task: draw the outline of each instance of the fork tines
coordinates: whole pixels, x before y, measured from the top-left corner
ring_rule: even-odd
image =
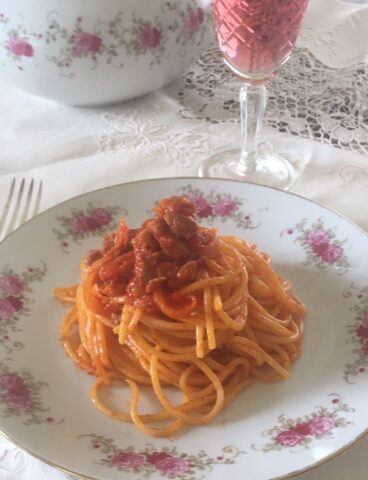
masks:
[[[36,215],[39,210],[42,192],[42,182],[37,182],[33,179],[27,180],[22,178],[18,187],[16,177],[13,177],[8,193],[5,205],[0,217],[0,240],[6,237],[9,233],[29,219]]]

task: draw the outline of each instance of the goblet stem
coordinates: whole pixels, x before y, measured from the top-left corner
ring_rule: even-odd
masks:
[[[235,168],[241,176],[255,173],[257,164],[257,146],[263,123],[267,101],[267,91],[264,84],[255,85],[245,84],[241,87],[239,96],[240,102],[241,130],[241,149],[240,158]]]
[[[240,91],[241,135],[241,150],[239,156],[239,149],[222,150],[207,158],[202,164],[199,170],[199,176],[210,176],[230,178],[266,185],[271,185],[284,190],[289,189],[298,175],[292,164],[297,164],[298,159],[288,154],[276,154],[269,144],[259,144],[258,142],[264,118],[267,100],[267,92],[264,83],[264,79],[258,79],[261,83],[253,84],[245,83]]]

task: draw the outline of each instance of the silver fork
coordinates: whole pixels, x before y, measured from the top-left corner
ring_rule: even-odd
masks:
[[[4,208],[3,208],[0,219],[0,242],[16,228],[24,223],[38,213],[40,206],[43,185],[41,180],[38,184],[38,189],[34,179],[31,179],[27,189],[26,184],[26,179],[22,178],[19,188],[16,190],[16,179],[15,176],[12,180]]]

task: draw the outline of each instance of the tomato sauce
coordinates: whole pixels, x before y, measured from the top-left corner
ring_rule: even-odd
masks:
[[[122,220],[117,232],[106,237],[101,252],[106,259],[98,269],[97,293],[112,313],[116,311],[116,304],[126,303],[134,305],[148,313],[162,312],[162,305],[166,306],[167,314],[178,312],[185,316],[196,309],[197,300],[194,295],[183,296],[178,293],[178,289],[193,282],[200,277],[204,257],[215,257],[218,252],[215,229],[208,229],[195,223],[195,206],[185,198],[173,196],[159,202],[154,209],[156,216],[144,222],[139,229],[131,229]]]

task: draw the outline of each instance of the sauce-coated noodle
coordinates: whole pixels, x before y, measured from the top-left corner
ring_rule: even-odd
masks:
[[[129,229],[123,220],[117,232],[106,237],[102,248],[88,253],[81,263],[82,279],[81,285],[54,289],[57,298],[74,304],[64,319],[60,329],[61,342],[67,353],[80,368],[98,377],[91,391],[92,401],[101,412],[123,421],[132,422],[143,432],[154,437],[170,436],[187,424],[204,424],[212,421],[237,394],[255,381],[276,382],[288,378],[291,364],[301,353],[305,307],[290,291],[290,285],[271,269],[269,256],[260,252],[256,246],[235,237],[218,236],[215,229],[205,229],[194,222],[194,206],[182,197],[171,197],[160,202],[155,208],[156,216],[148,220],[137,230]],[[100,390],[116,380],[126,382],[131,390],[130,412],[114,411],[100,399]],[[140,386],[150,386],[162,407],[161,411],[151,414],[138,414]],[[175,388],[181,392],[182,402],[174,406],[167,397],[164,387]]]

